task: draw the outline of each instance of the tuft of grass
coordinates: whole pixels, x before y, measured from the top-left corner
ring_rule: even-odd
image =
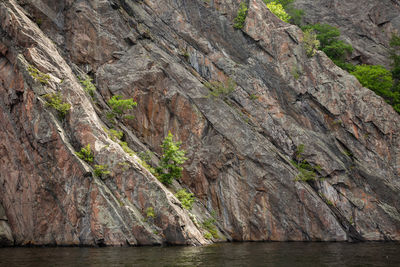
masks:
[[[83,87],[85,92],[89,94],[93,99],[94,95],[96,88],[92,82],[92,79],[90,77],[86,77],[85,79],[82,77],[80,77],[79,80]]]
[[[61,119],[64,119],[69,110],[70,110],[71,106],[70,104],[63,101],[60,94],[50,93],[48,94],[46,94],[43,96],[46,102],[46,106],[50,107],[56,110],[58,114]]]
[[[202,228],[208,231],[206,234],[208,233],[212,237],[216,239],[218,239],[219,238],[218,231],[215,225],[216,221],[214,218],[210,218],[203,221],[202,226]]]
[[[207,97],[212,97],[213,99],[221,97],[224,98],[228,96],[235,90],[237,85],[235,81],[230,78],[224,83],[217,81],[206,82],[204,83],[205,87],[211,90],[211,91]]]
[[[95,176],[100,177],[98,178],[103,178],[110,174],[110,170],[109,172],[108,167],[107,165],[94,165],[94,172]]]
[[[187,210],[191,210],[193,205],[194,199],[195,201],[194,194],[192,193],[190,193],[185,190],[187,189],[180,189],[175,195],[181,203],[184,209],[185,208]]]
[[[94,157],[92,150],[91,152],[90,144],[87,144],[87,146],[82,148],[81,149],[79,152],[75,152],[76,155],[81,159],[88,163],[93,163]]]
[[[155,218],[155,212],[153,207],[148,207],[146,210],[146,217],[149,218]]]
[[[314,166],[309,163],[304,157],[303,153],[304,153],[305,148],[304,144],[300,144],[297,148],[295,152],[295,160],[291,161],[292,165],[298,169],[299,173],[295,179],[295,181],[302,181],[306,182],[309,181],[322,180],[323,178],[318,175],[322,170],[321,166],[317,165]]]
[[[40,71],[35,67],[29,64],[27,69],[32,78],[39,82],[43,85],[47,85],[48,84],[50,79],[50,75],[44,73]]]

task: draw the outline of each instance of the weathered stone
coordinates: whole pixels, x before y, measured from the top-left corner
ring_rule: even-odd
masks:
[[[192,0],[164,0],[122,1],[107,2],[71,1],[55,4],[54,10],[61,10],[56,21],[63,21],[64,31],[58,28],[58,23],[48,23],[39,28],[27,18],[21,6],[12,1],[0,2],[0,80],[0,141],[0,166],[0,193],[16,244],[75,244],[96,245],[207,244],[201,224],[214,213],[222,240],[310,240],[333,241],[356,240],[400,240],[400,225],[398,220],[400,183],[399,116],[384,100],[360,85],[356,79],[337,67],[320,51],[314,58],[307,58],[303,48],[301,30],[278,19],[268,10],[262,0],[250,0],[247,18],[243,30],[236,30],[231,26],[240,1],[224,0],[207,2]],[[108,137],[105,124],[124,131],[124,140],[135,150],[150,150],[161,156],[160,144],[169,130],[182,142],[188,158],[181,182],[192,190],[199,200],[193,212],[197,217],[195,224],[189,214],[179,206],[179,202],[140,162],[136,156],[125,153],[119,145]],[[119,120],[114,125],[107,120],[107,100],[117,94],[133,98],[139,105],[134,110],[135,118]],[[72,106],[64,121],[57,120],[54,112],[45,105],[41,94],[59,91]],[[92,167],[76,157],[74,152],[89,143],[95,155],[95,164],[108,165],[110,176],[103,180],[91,174]],[[296,151],[304,144],[302,155],[314,168],[319,179],[313,181],[297,181],[299,171],[291,161],[296,159]],[[93,75],[97,90],[94,103],[84,92],[71,69],[85,70]],[[215,80],[226,82],[231,77],[237,85],[233,93],[213,98],[203,82]],[[35,82],[26,70],[27,61],[51,77],[46,86]],[[26,3],[24,9],[38,12],[37,5]],[[145,211],[154,208],[155,217],[149,219]],[[46,21],[53,21],[51,13],[42,13]],[[132,42],[125,40],[131,34],[136,37]],[[51,7],[54,1],[39,1]]]
[[[396,0],[364,0],[360,5],[360,1],[354,0],[343,1],[339,0],[321,0],[317,1],[309,0],[295,0],[294,6],[305,11],[304,19],[306,23],[314,24],[317,23],[326,23],[338,27],[342,33],[341,38],[353,46],[352,61],[355,63],[383,65],[389,68],[391,63],[388,51],[390,47],[389,42],[393,34],[400,34],[400,3]]]

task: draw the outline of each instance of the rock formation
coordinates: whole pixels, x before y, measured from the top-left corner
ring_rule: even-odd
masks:
[[[400,117],[384,100],[359,84],[356,78],[337,67],[321,51],[309,59],[304,52],[301,29],[278,20],[266,7],[262,0],[250,0],[244,28],[239,30],[232,27],[240,0],[189,0],[99,1],[1,0],[0,7],[0,201],[5,211],[0,222],[8,221],[12,234],[8,239],[16,245],[129,245],[184,244],[197,245],[226,240],[266,240],[343,241],[366,240],[400,240],[400,142],[399,137]],[[160,144],[170,130],[182,143],[188,158],[181,181],[171,188],[186,187],[196,195],[197,201],[191,213],[183,209],[175,196],[150,173],[135,154],[126,152],[108,132],[113,127],[124,132],[124,140],[133,151],[154,151],[153,165],[161,154]],[[107,102],[115,94],[137,101],[133,119],[119,119],[113,124],[107,117]],[[93,175],[93,165],[80,160],[75,153],[88,144],[92,147],[96,164],[108,166],[111,175],[101,178]],[[46,94],[56,93],[72,106],[63,120],[46,103]],[[218,81],[222,84],[234,79],[236,85],[233,92],[211,97],[206,81]],[[206,239],[203,222],[214,215],[219,238]],[[93,98],[86,93],[78,78],[91,75],[97,88]],[[147,214],[148,208],[154,209],[154,217]],[[302,173],[310,174],[313,179],[305,179]],[[0,243],[4,232],[0,226]]]
[[[390,66],[391,63],[388,55],[389,43],[393,33],[400,34],[400,1],[396,0],[383,0],[379,1],[373,0],[358,1],[322,0],[315,1],[305,0],[295,0],[294,6],[305,11],[304,19],[306,23],[326,23],[338,27],[342,34],[342,38],[353,46],[354,50],[351,60],[355,63]]]

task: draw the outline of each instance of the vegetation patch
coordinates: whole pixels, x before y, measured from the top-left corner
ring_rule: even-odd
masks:
[[[239,29],[241,29],[245,26],[244,25],[246,19],[248,8],[247,4],[243,2],[241,2],[239,6],[239,8],[237,12],[237,15],[234,20],[234,28]]]
[[[90,144],[87,144],[87,146],[82,148],[81,149],[79,152],[75,152],[76,155],[81,159],[88,163],[93,163],[94,157],[93,152],[91,150]]]
[[[149,218],[155,218],[155,212],[153,207],[148,207],[146,210],[146,217]]]
[[[96,88],[92,82],[92,79],[90,77],[86,77],[85,79],[81,77],[79,80],[83,87],[84,91],[88,94],[93,98],[96,90]]]
[[[320,43],[315,32],[311,29],[309,29],[304,31],[303,40],[303,46],[306,52],[306,55],[309,57],[313,57],[316,53],[320,46]]]
[[[304,11],[300,9],[296,9],[293,5],[294,0],[263,0],[264,2],[270,10],[282,20],[296,25],[301,26],[303,21]],[[271,5],[272,3],[275,7],[280,4],[282,8],[286,15],[282,15],[284,16],[282,17],[287,19],[287,21],[283,19],[268,7],[268,5]],[[282,10],[278,12],[282,14]],[[279,8],[275,8],[279,10],[281,9]]]
[[[133,118],[133,115],[127,115],[126,113],[131,110],[138,105],[137,104],[137,103],[132,100],[134,99],[125,99],[120,95],[115,95],[109,100],[108,101],[108,105],[112,108],[112,112],[108,114],[109,119],[110,118],[115,118],[115,117],[131,119]]]
[[[314,166],[309,163],[304,157],[303,152],[304,154],[304,144],[300,144],[297,148],[297,149],[295,153],[295,159],[290,162],[298,169],[299,173],[295,179],[295,181],[304,181],[304,182],[317,180],[320,179],[324,179],[317,174],[322,170],[320,166],[318,165]]]
[[[108,166],[106,165],[94,165],[94,172],[95,176],[100,177],[98,178],[103,178],[109,175],[110,173],[109,169],[108,171]]]
[[[203,229],[204,229],[208,232],[204,234],[204,236],[205,238],[210,239],[214,238],[217,239],[219,238],[217,227],[215,225],[216,221],[214,218],[210,218],[206,220],[201,224]]]
[[[50,94],[46,94],[43,96],[46,102],[46,106],[50,107],[56,110],[58,114],[61,119],[64,119],[69,110],[70,110],[71,106],[70,104],[63,101],[60,94],[52,93],[48,93]]]
[[[184,156],[186,151],[180,149],[181,142],[173,142],[173,136],[170,131],[167,136],[164,140],[161,146],[162,148],[163,154],[160,160],[160,165],[156,169],[157,174],[160,181],[165,184],[172,184],[173,179],[177,179],[181,178],[183,168],[180,166],[188,159]]]
[[[280,19],[285,22],[289,23],[291,18],[286,12],[282,5],[283,4],[278,3],[274,1],[270,2],[264,0],[265,3],[266,1],[266,5],[269,10]]]
[[[37,81],[44,85],[48,84],[50,79],[50,75],[44,73],[40,71],[35,67],[29,64],[27,69],[32,78],[33,78]]]
[[[235,90],[237,85],[235,81],[230,78],[224,83],[217,81],[206,82],[204,83],[205,87],[206,87],[212,91],[207,96],[207,97],[218,98],[224,98],[228,96]]]
[[[175,195],[181,203],[184,209],[185,208],[187,210],[191,210],[193,205],[193,203],[195,199],[193,193],[190,193],[185,190],[187,189],[180,189]]]
[[[304,26],[302,27],[303,31],[307,31],[311,30],[316,33],[316,37],[320,44],[320,49],[337,65],[345,70],[350,71],[353,69],[353,65],[349,63],[346,63],[347,58],[351,54],[353,50],[352,46],[339,39],[340,35],[340,32],[338,28],[327,24],[321,24],[317,24]]]

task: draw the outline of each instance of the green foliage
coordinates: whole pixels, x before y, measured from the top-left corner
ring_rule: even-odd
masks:
[[[298,80],[302,74],[301,70],[295,65],[293,67],[292,65],[291,72],[291,73],[295,80]]]
[[[135,154],[135,152],[131,149],[130,148],[126,142],[121,141],[118,143],[124,151],[125,152],[131,156],[134,156]]]
[[[289,23],[291,18],[286,12],[283,6],[280,4],[276,2],[271,2],[266,4],[268,9],[280,19],[285,22]]]
[[[400,36],[393,34],[390,43],[391,48],[389,52],[390,52],[390,56],[392,60],[392,74],[393,78],[395,81],[395,86],[393,86],[397,89],[394,91],[400,91]]]
[[[111,107],[112,111],[109,116],[110,117],[122,116],[124,114],[128,111],[132,110],[133,108],[137,106],[137,103],[132,100],[134,99],[122,99],[122,95],[115,95],[109,100],[108,101],[108,105]],[[132,115],[130,115],[129,118],[132,118]]]
[[[289,7],[285,7],[285,9],[288,14],[290,18],[289,22],[300,27],[303,25],[303,17],[305,13],[304,10],[294,8],[292,5],[287,6]]]
[[[68,103],[64,102],[63,101],[60,94],[50,93],[48,94],[46,94],[43,96],[46,102],[46,106],[48,106],[55,109],[58,113],[58,114],[61,119],[65,118],[66,114],[67,114],[71,107],[72,106]]]
[[[110,174],[110,170],[109,172],[108,167],[107,165],[94,165],[94,172],[95,176],[102,178],[105,177]]]
[[[284,8],[286,8],[287,7],[295,1],[293,0],[263,0],[265,4],[266,4],[274,2],[277,4],[283,5],[281,6]]]
[[[309,25],[302,27],[304,31],[308,30],[312,30],[316,33],[318,41],[320,42],[320,48],[330,59],[334,61],[335,64],[347,70],[352,70],[353,67],[352,64],[345,62],[347,57],[351,54],[353,50],[352,46],[348,44],[343,41],[338,39],[340,37],[340,33],[339,29],[335,27],[328,24],[319,24]]]
[[[297,148],[295,154],[295,160],[291,161],[292,165],[296,167],[298,169],[299,173],[297,177],[296,176],[295,181],[304,181],[304,182],[317,180],[321,179],[318,174],[321,170],[322,170],[320,166],[316,165],[317,166],[312,166],[305,158],[303,154],[305,149],[305,148],[304,144],[300,144]]]
[[[50,75],[46,74],[45,74],[40,71],[35,67],[29,64],[27,69],[32,78],[33,78],[37,81],[44,85],[48,84],[50,79]]]
[[[123,132],[122,131],[118,131],[114,129],[109,129],[108,131],[105,127],[104,129],[107,133],[110,139],[115,142],[120,142],[118,141],[122,140],[123,136]]]
[[[211,239],[212,237],[217,239],[219,238],[218,231],[215,225],[216,221],[214,218],[210,218],[206,220],[201,224],[203,228],[204,229],[208,231],[208,235],[207,234],[207,233],[203,236],[208,239]],[[207,238],[206,235],[209,236],[211,238]]]
[[[204,238],[205,238],[209,240],[211,240],[213,237],[211,233],[210,232],[206,232],[205,234],[204,232],[204,236],[203,234]]]
[[[374,91],[378,94],[386,98],[391,98],[391,88],[393,83],[392,76],[391,72],[386,69],[382,66],[378,65],[360,65],[355,67],[355,71],[351,73],[358,79],[363,86],[368,88]]]
[[[153,153],[150,151],[146,151],[144,152],[140,152],[138,153],[138,157],[142,160],[148,163],[151,162],[151,158],[153,157]]]
[[[254,94],[250,94],[249,98],[251,99],[249,100],[256,100],[260,97],[258,95]]]
[[[241,2],[238,9],[236,18],[234,20],[234,28],[238,29],[242,29],[244,27],[245,19],[246,21],[247,12],[248,8],[246,3],[242,2]]]
[[[148,207],[146,210],[146,217],[149,218],[155,218],[155,212],[153,207]]]
[[[178,179],[182,176],[182,172],[183,168],[180,166],[188,159],[184,156],[186,152],[180,149],[181,142],[173,142],[173,135],[169,131],[167,138],[166,136],[161,146],[162,148],[163,154],[160,160],[160,165],[156,169],[157,174],[160,181],[165,184],[172,184],[173,179]]]
[[[396,81],[393,80],[392,76],[392,72],[379,65],[361,65],[355,67],[355,71],[351,72],[360,82],[363,86],[368,88],[374,91],[378,95],[384,98],[388,103],[392,105],[395,110],[400,114],[400,87],[398,83],[396,86]]]
[[[80,78],[79,80],[80,82],[83,86],[85,92],[89,94],[93,99],[94,95],[96,88],[92,82],[92,79],[90,77],[86,77],[86,79]]]
[[[211,90],[210,94],[207,97],[217,98],[220,97],[224,98],[228,96],[236,89],[236,82],[232,79],[230,78],[224,83],[217,81],[205,82],[204,84],[207,88]]]
[[[316,52],[319,48],[320,44],[319,39],[318,41],[317,36],[315,33],[312,29],[308,29],[304,31],[303,44],[305,50],[308,57],[313,57],[316,53]]]
[[[183,207],[188,210],[191,210],[192,208],[193,203],[195,199],[193,193],[190,193],[185,190],[186,189],[180,189],[175,195],[180,201]]]
[[[289,17],[288,21],[285,21],[299,26],[302,25],[303,18],[304,14],[304,11],[299,9],[294,8],[293,4],[294,0],[263,0],[264,2],[267,6],[268,8],[268,4],[274,3],[275,5],[280,4]],[[273,11],[274,15],[278,15],[274,13]]]
[[[90,144],[89,144],[85,147],[81,148],[80,152],[75,152],[76,155],[81,159],[88,163],[92,163],[94,159],[94,156],[92,150],[91,152]]]

